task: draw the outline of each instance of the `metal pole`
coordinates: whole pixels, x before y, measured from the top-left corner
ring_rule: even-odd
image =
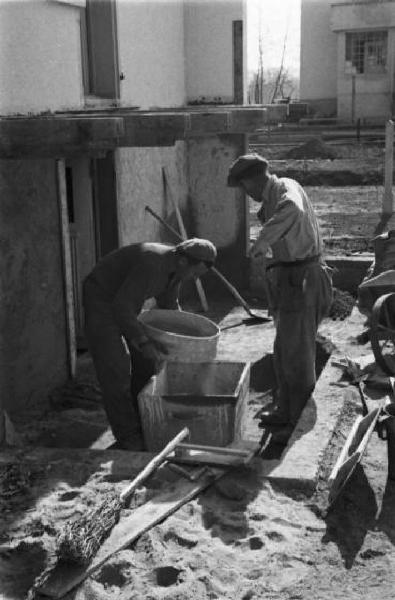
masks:
[[[384,187],[384,191],[382,212],[385,214],[393,214],[393,193],[392,189],[393,183],[393,155],[394,133],[394,122],[390,120],[386,122],[385,139],[385,164]]]

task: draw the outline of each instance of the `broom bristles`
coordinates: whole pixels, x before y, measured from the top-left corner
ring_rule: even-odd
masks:
[[[111,530],[118,521],[122,507],[122,503],[118,495],[110,492],[99,506],[91,509],[76,519],[66,524],[63,530],[58,536],[57,553],[59,561],[83,565],[89,563],[98,550],[103,540],[107,537]]]

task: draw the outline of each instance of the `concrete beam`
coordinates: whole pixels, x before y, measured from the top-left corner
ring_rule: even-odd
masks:
[[[37,117],[16,117],[0,119],[0,158],[25,158],[29,157],[54,158],[78,152],[82,153],[107,150],[116,147],[118,139],[123,132],[124,123],[122,118],[111,116],[92,117],[88,116],[41,116]]]
[[[133,109],[116,108],[109,110],[83,111],[27,117],[14,117],[0,118],[0,158],[59,157],[112,150],[118,147],[149,147],[172,146],[176,141],[199,136],[247,133],[255,131],[269,120],[267,108],[261,107],[228,107],[221,109],[190,110],[186,107],[176,110],[140,111]]]
[[[297,489],[309,495],[313,494],[317,485],[320,468],[327,448],[330,442],[345,402],[345,394],[343,389],[332,385],[341,379],[343,370],[331,364],[330,357],[318,380],[314,394],[307,403],[303,412],[283,454],[280,461],[264,461],[264,472],[268,479],[290,489]]]

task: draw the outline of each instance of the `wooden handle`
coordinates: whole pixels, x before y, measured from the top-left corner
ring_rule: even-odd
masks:
[[[189,429],[186,427],[180,431],[178,435],[173,438],[158,455],[155,456],[137,476],[120,494],[120,500],[124,503],[128,500],[131,495],[147,477],[153,473],[166,458],[182,440],[189,436]]]
[[[214,267],[212,267],[211,270],[224,284],[232,294],[239,302],[242,307],[250,314],[252,314],[249,306],[236,289],[225,277],[222,273],[221,273]]]
[[[163,180],[165,191],[166,189],[169,191],[169,195],[174,208],[178,224],[182,239],[186,240],[188,237],[184,224],[182,216],[176,199],[173,195],[170,189],[168,182],[167,170],[163,166],[162,171]],[[199,278],[195,280],[195,284],[197,291],[203,309],[206,313],[208,310],[208,305],[205,293],[201,282]]]
[[[212,267],[211,270],[224,284],[232,294],[236,298],[240,304],[250,315],[255,317],[246,301],[242,297],[238,292],[234,286],[225,278],[223,274],[218,271],[215,267]],[[163,220],[160,216],[155,213],[150,207],[146,206],[145,209],[148,212],[155,218],[170,232],[174,234],[182,242],[182,238],[180,234]]]

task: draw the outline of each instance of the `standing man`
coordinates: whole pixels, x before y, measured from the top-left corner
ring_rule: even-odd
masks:
[[[263,225],[261,232],[251,251],[252,259],[262,259],[270,312],[274,315],[276,331],[273,354],[277,385],[275,410],[262,413],[262,425],[278,425],[283,427],[274,438],[280,441],[286,441],[295,426],[306,403],[314,389],[316,380],[315,367],[315,342],[318,325],[329,311],[332,299],[332,287],[330,270],[325,264],[322,257],[323,246],[316,217],[309,199],[302,187],[294,179],[278,178],[270,173],[268,162],[258,154],[247,154],[238,158],[230,167],[227,184],[231,187],[239,187],[255,201],[261,204],[258,216]]]
[[[137,395],[152,376],[158,371],[166,353],[165,349],[148,337],[143,326],[137,318],[146,299],[155,298],[158,308],[179,309],[178,298],[181,282],[202,276],[213,265],[217,255],[215,246],[208,240],[193,238],[174,246],[157,243],[138,243],[123,247],[103,257],[84,281],[83,290],[86,332],[88,345],[103,394],[104,407],[116,441],[114,448],[136,450],[143,449],[141,425],[138,410]]]

